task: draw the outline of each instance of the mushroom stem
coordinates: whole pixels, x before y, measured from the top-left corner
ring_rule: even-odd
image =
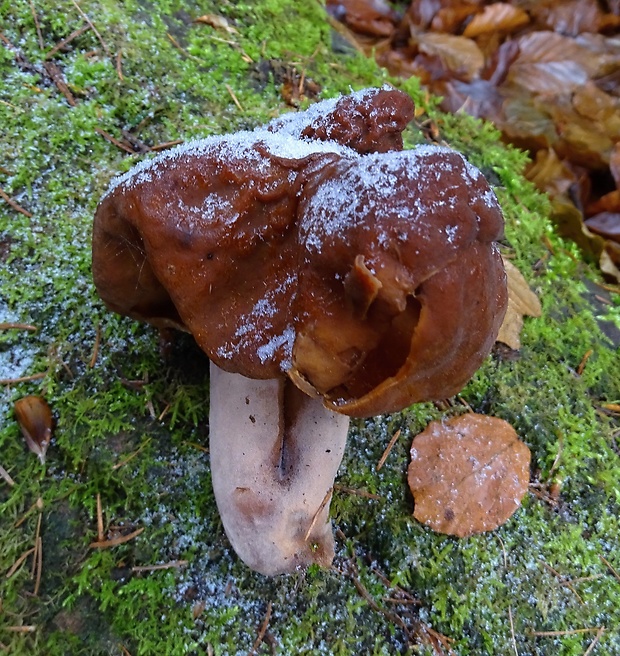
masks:
[[[290,572],[313,563],[328,566],[334,557],[334,542],[329,515],[330,491],[344,452],[350,418],[327,410],[319,398],[310,398],[300,391],[287,379],[255,380],[226,372],[211,363],[210,377],[210,454],[214,494],[226,533],[235,551],[248,566],[262,574],[269,575]]]

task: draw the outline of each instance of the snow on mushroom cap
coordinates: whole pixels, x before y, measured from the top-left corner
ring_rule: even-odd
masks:
[[[480,199],[490,209],[500,211],[497,199],[479,170],[468,162],[461,154],[446,147],[423,145],[412,150],[369,154],[358,158],[339,176],[326,181],[308,201],[308,210],[300,224],[300,234],[309,252],[319,253],[329,237],[342,235],[343,230],[361,226],[371,214],[385,224],[386,230],[377,234],[377,240],[385,246],[390,238],[387,231],[394,220],[403,220],[416,225],[416,238],[430,240],[437,229],[443,229],[448,242],[455,242],[464,225],[457,222],[445,226],[419,221],[423,215],[434,214],[440,209],[447,207],[460,211],[464,186],[485,185]],[[458,174],[451,184],[445,184],[446,174]],[[412,193],[402,193],[407,180],[411,182]]]
[[[324,119],[324,117],[332,113],[343,96],[342,95],[316,103],[303,112],[290,112],[271,121],[268,125],[268,129],[276,131],[280,134],[288,136],[298,140],[302,139],[307,142],[302,136],[303,131],[308,125]],[[388,85],[378,88],[366,88],[351,94],[346,97],[360,104],[383,91],[389,91],[393,88]]]
[[[317,153],[336,153],[345,158],[355,158],[360,156],[349,148],[331,141],[297,140],[286,134],[272,133],[261,127],[251,131],[243,131],[229,135],[215,136],[189,141],[173,149],[162,153],[151,159],[140,162],[129,171],[114,178],[111,182],[102,200],[108,196],[118,187],[122,185],[129,189],[138,184],[145,182],[150,183],[165,175],[167,165],[182,161],[188,157],[200,157],[211,152],[217,147],[223,163],[241,158],[252,158],[252,163],[259,172],[266,163],[265,157],[255,147],[260,144],[271,155],[289,159],[301,159]]]

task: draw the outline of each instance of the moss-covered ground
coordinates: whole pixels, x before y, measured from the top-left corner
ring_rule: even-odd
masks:
[[[423,653],[553,655],[620,655],[620,434],[613,404],[620,404],[620,296],[601,287],[599,275],[574,247],[558,239],[546,219],[547,203],[520,176],[525,157],[502,146],[493,130],[463,116],[442,116],[431,106],[417,120],[433,120],[441,136],[485,171],[502,201],[507,221],[504,247],[541,297],[544,316],[526,322],[519,353],[497,348],[462,394],[442,407],[428,404],[354,424],[332,504],[338,550],[333,569],[270,579],[249,572],[229,548],[214,505],[207,454],[208,362],[189,338],[181,338],[163,361],[154,330],[108,313],[95,295],[90,274],[90,227],[96,203],[112,176],[147,155],[123,152],[101,134],[150,145],[252,127],[288,110],[280,89],[288,81],[311,80],[325,97],[386,81],[383,73],[332,35],[320,3],[289,0],[224,1],[148,0],[46,0],[0,0],[0,187],[27,215],[0,198],[0,323],[31,323],[37,330],[0,330],[0,379],[31,379],[0,385],[0,460],[14,484],[0,477],[0,651],[18,655],[250,654],[267,614],[269,625],[254,653],[359,655]],[[499,530],[462,541],[433,533],[415,521],[405,479],[410,441],[431,419],[464,411],[464,406],[509,420],[532,450],[532,484],[520,510]],[[26,448],[13,414],[13,402],[26,394],[42,394],[52,406],[56,432],[44,466]],[[101,502],[105,535],[144,529],[136,538],[108,550],[88,546],[97,539],[97,497]],[[402,435],[379,473],[375,465],[396,429]],[[233,32],[194,20],[208,13],[224,16]],[[82,11],[94,24],[45,59],[54,46],[86,24]],[[427,101],[413,81],[404,85],[422,109]],[[414,125],[407,135],[408,143],[424,140],[424,131]],[[30,552],[40,536],[41,564]],[[64,93],[54,81],[60,74],[67,84]]]

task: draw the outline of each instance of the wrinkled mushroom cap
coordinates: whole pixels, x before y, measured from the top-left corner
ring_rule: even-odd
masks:
[[[96,212],[93,237],[93,273],[98,292],[112,310],[162,327],[173,326],[189,331],[217,367],[254,379],[288,376],[303,392],[320,395],[329,409],[356,417],[399,410],[417,401],[445,398],[459,391],[487,356],[498,332],[506,307],[506,278],[495,241],[502,236],[502,214],[485,177],[459,154],[440,147],[422,147],[412,151],[371,153],[358,128],[349,138],[361,153],[334,142],[318,118],[308,128],[311,138],[299,138],[292,125],[283,120],[280,134],[265,129],[196,141],[142,164],[115,181]],[[389,128],[381,150],[397,147],[404,118]],[[389,93],[393,105],[403,93],[375,90],[355,102],[376,102],[381,93]],[[406,99],[402,116],[411,116],[410,99]]]

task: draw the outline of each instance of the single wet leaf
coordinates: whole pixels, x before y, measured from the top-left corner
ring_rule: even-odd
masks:
[[[433,56],[439,57],[446,68],[456,75],[468,81],[476,77],[480,72],[484,64],[484,55],[480,49],[473,40],[464,37],[438,33],[420,33],[412,35],[412,39],[418,46],[420,52]]]
[[[515,31],[529,23],[529,16],[524,10],[506,3],[499,2],[486,6],[482,12],[474,16],[465,29],[463,35],[471,38],[486,34],[498,32],[511,32]]]
[[[327,9],[336,19],[343,22],[358,33],[380,37],[390,36],[394,30],[395,24],[398,20],[398,16],[385,0],[328,0]]]
[[[620,243],[620,212],[602,212],[587,219],[585,223],[589,230],[606,238]]]
[[[235,28],[231,26],[226,18],[222,16],[214,14],[205,14],[195,19],[195,23],[202,23],[208,25],[217,29],[224,30],[230,34],[234,34],[238,32]]]
[[[15,402],[14,409],[17,420],[27,445],[31,452],[38,456],[42,464],[45,462],[45,457],[50,441],[52,433],[52,415],[50,407],[42,397],[34,395],[30,395],[22,398]]]
[[[503,259],[508,282],[508,307],[496,341],[504,343],[514,350],[518,350],[520,346],[520,335],[523,325],[523,316],[541,317],[541,305],[537,296],[530,288],[527,282],[519,270],[510,261]]]
[[[518,508],[528,487],[529,477],[530,451],[509,424],[499,418],[470,413],[447,420],[431,422],[425,430],[414,438],[411,450],[411,461],[408,471],[408,481],[415,500],[414,518],[438,532],[463,537],[494,529],[506,522]]]

